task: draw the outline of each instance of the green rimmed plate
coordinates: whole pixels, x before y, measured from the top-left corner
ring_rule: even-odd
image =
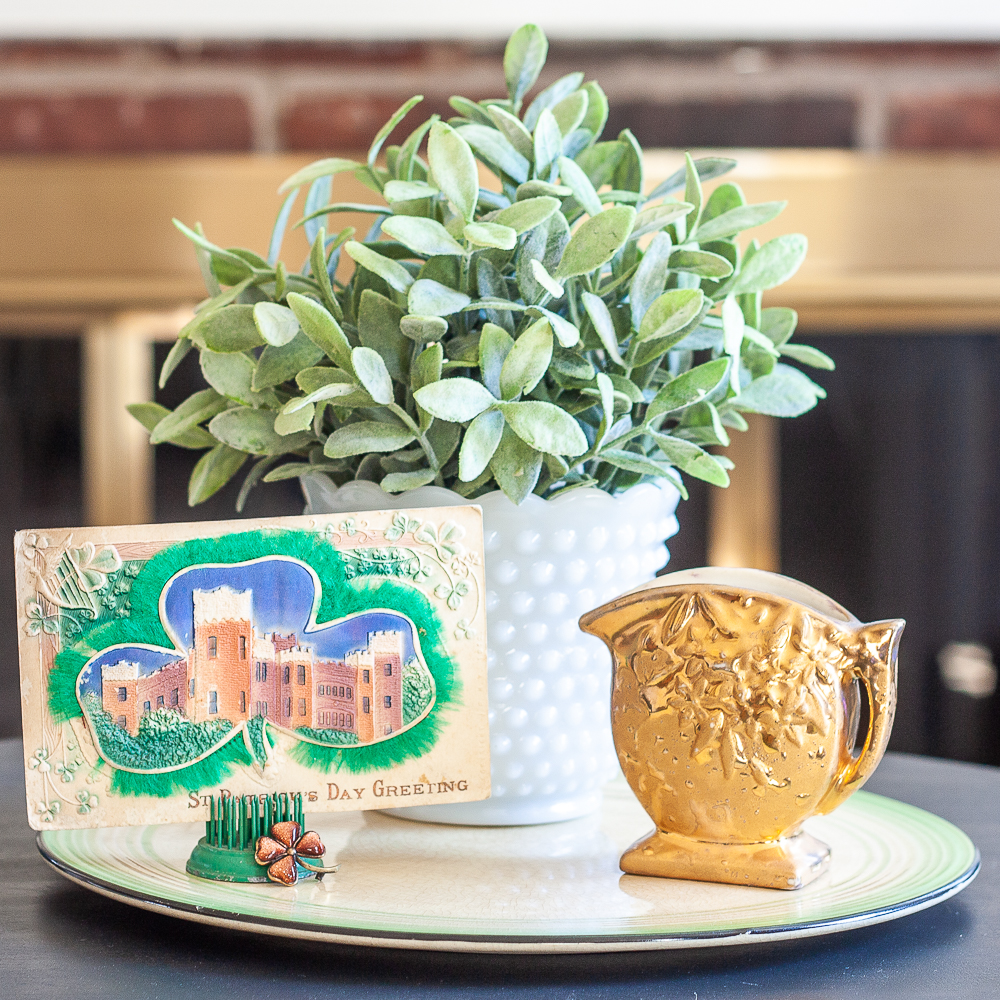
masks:
[[[476,952],[597,952],[703,947],[820,935],[886,921],[936,904],[964,888],[978,872],[979,853],[964,832],[933,814],[888,798],[860,791],[831,815],[810,820],[807,828],[833,848],[831,869],[808,887],[794,892],[623,875],[617,867],[621,852],[650,829],[650,821],[623,782],[608,787],[601,813],[580,820],[537,827],[477,828],[422,824],[374,812],[306,817],[327,846],[327,863],[341,862],[340,874],[292,887],[209,882],[187,875],[184,863],[205,826],[188,824],[39,833],[41,855],[70,880],[125,903],[195,921],[277,935],[373,946]]]

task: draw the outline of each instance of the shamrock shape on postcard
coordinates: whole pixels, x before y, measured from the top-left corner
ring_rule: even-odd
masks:
[[[189,524],[23,531],[15,536],[21,687],[29,821],[35,830],[203,820],[212,794],[301,793],[309,811],[340,811],[474,800],[489,797],[489,772],[482,525],[480,508],[471,506]]]

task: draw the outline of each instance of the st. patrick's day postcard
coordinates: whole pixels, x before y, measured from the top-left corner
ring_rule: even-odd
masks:
[[[307,812],[334,811],[478,800],[489,796],[489,774],[482,524],[478,506],[168,525],[21,531],[15,537],[22,708],[29,821],[35,830],[204,820],[213,794],[301,793]]]

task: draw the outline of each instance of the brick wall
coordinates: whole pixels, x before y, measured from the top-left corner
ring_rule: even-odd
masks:
[[[456,92],[476,99],[501,93],[500,46],[448,43],[343,44],[335,43],[7,43],[0,44],[0,153],[132,153],[176,151],[348,151],[363,148],[392,111],[415,91],[425,94],[425,111],[447,112],[447,97]],[[1000,149],[1000,44],[922,44],[576,44],[554,43],[543,83],[576,68],[599,80],[613,103],[609,131],[629,125],[646,146],[832,146],[871,149]]]

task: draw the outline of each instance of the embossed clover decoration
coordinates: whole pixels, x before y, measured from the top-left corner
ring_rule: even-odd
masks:
[[[258,838],[255,849],[255,859],[261,866],[267,866],[267,876],[269,880],[287,886],[294,886],[299,878],[299,866],[316,874],[319,881],[326,874],[336,872],[341,865],[325,867],[308,863],[309,861],[322,859],[325,849],[317,833],[310,831],[302,833],[300,825],[292,820],[273,824],[269,835]]]

